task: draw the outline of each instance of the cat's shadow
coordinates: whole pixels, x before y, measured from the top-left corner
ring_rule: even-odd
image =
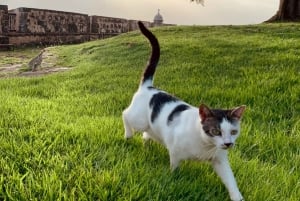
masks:
[[[129,157],[134,158],[140,160],[141,162],[142,163],[149,167],[153,167],[156,169],[159,167],[169,167],[169,156],[167,151],[163,146],[158,143],[151,140],[145,142],[141,139],[138,139],[138,137],[133,137],[133,138],[125,140],[125,144],[126,150],[131,156]]]
[[[154,141],[150,141],[145,143],[137,137],[133,137],[132,139],[124,140],[123,143],[127,156],[133,163],[137,163],[137,159],[142,172],[146,172],[150,175],[146,178],[148,178],[150,183],[157,182],[164,186],[164,183],[168,183],[164,190],[166,194],[175,189],[182,189],[182,184],[194,184],[190,189],[188,186],[182,191],[188,194],[193,193],[193,189],[198,189],[198,194],[194,198],[198,200],[198,198],[204,201],[207,200],[212,200],[217,197],[227,197],[226,190],[220,183],[219,179],[214,178],[218,176],[214,172],[212,167],[208,163],[195,161],[182,161],[179,167],[173,171],[171,171],[169,160],[169,155],[167,150],[161,145]],[[167,186],[173,186],[171,188]]]

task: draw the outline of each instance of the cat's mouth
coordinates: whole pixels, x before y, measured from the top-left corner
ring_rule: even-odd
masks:
[[[234,145],[233,143],[226,143],[222,145],[221,148],[225,150],[232,148]]]

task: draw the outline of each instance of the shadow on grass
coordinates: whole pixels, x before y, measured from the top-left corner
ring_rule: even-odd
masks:
[[[159,200],[213,200],[219,197],[225,198],[224,200],[229,200],[229,197],[225,188],[221,181],[217,177],[210,165],[196,161],[183,161],[178,169],[172,172],[171,172],[169,164],[169,156],[167,150],[161,145],[155,142],[151,141],[145,144],[141,140],[134,137],[133,139],[125,140],[118,140],[119,148],[124,150],[130,167],[129,169],[125,168],[124,170],[127,174],[131,174],[132,186],[136,185],[143,189],[143,192],[135,199]]]

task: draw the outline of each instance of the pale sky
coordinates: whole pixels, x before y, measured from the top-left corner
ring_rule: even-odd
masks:
[[[279,6],[279,0],[205,0],[205,5],[204,7],[199,4],[191,3],[190,0],[1,0],[1,4],[8,5],[9,9],[12,9],[20,7],[27,7],[74,12],[92,15],[106,16],[148,21],[152,21],[159,8],[160,12],[164,19],[164,23],[168,23],[182,25],[234,25],[255,24],[260,23],[268,19],[275,14]]]

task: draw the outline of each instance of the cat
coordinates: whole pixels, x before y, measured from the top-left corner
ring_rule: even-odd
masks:
[[[199,108],[191,105],[153,86],[153,78],[160,56],[160,48],[159,43],[155,35],[150,31],[139,20],[138,25],[141,32],[150,42],[152,49],[150,58],[142,76],[138,90],[134,95],[128,108],[125,109],[122,114],[125,131],[125,138],[128,139],[132,137],[135,131],[139,131],[143,132],[143,139],[147,141],[151,139],[160,143],[166,147],[169,153],[171,170],[175,170],[179,165],[180,161],[188,159],[194,159],[202,161],[209,161],[225,185],[229,192],[231,200],[238,201],[244,200],[238,188],[232,171],[228,161],[228,149],[232,147],[240,132],[240,122],[246,106],[242,105],[233,109],[226,110],[220,109],[212,109],[202,103]]]

